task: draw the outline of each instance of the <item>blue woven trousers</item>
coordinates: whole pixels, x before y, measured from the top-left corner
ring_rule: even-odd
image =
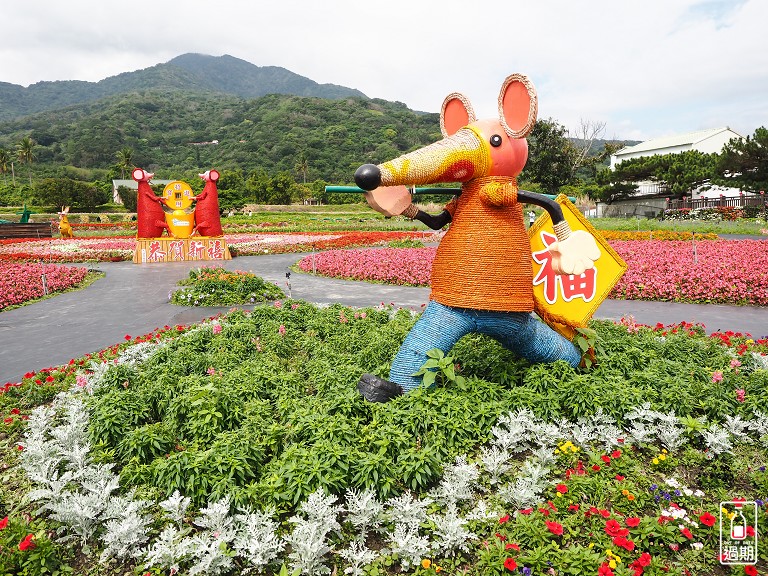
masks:
[[[531,362],[552,362],[563,359],[575,367],[579,365],[581,356],[576,346],[545,324],[526,312],[495,312],[449,307],[431,300],[422,315],[405,339],[396,356],[390,370],[389,380],[400,385],[407,392],[421,385],[421,377],[413,376],[427,360],[426,351],[437,348],[447,354],[461,337],[467,334],[477,332],[494,338],[506,348]]]

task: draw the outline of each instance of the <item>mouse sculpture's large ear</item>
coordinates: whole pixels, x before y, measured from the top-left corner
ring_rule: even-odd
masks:
[[[440,122],[441,133],[445,137],[452,135],[460,129],[477,120],[471,104],[465,96],[459,93],[452,93],[447,96],[444,101],[441,109]]]
[[[513,138],[523,138],[530,133],[535,124],[537,116],[537,95],[534,86],[527,76],[520,74],[513,74],[506,78],[501,88],[498,100],[498,106],[500,122],[507,134]]]

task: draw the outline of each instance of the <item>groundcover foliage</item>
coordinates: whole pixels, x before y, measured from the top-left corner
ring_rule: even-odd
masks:
[[[291,302],[228,315],[225,321],[171,342],[137,366],[120,365],[108,369],[90,400],[92,440],[104,459],[119,463],[125,484],[142,486],[155,495],[180,491],[199,505],[211,497],[230,495],[236,503],[288,511],[321,486],[331,493],[341,493],[348,487],[374,490],[382,499],[409,490],[425,490],[441,473],[443,464],[489,440],[491,428],[501,415],[526,407],[545,421],[589,417],[599,410],[619,421],[634,407],[648,401],[653,410],[721,421],[725,415],[746,414],[768,402],[764,373],[752,374],[747,365],[726,381],[712,382],[713,367],[729,364],[728,352],[714,340],[683,335],[660,337],[651,331],[631,336],[622,325],[597,324],[607,355],[592,372],[580,373],[564,363],[530,366],[488,338],[467,336],[452,350],[463,377],[459,384],[420,390],[383,405],[364,403],[354,386],[364,371],[386,376],[392,358],[415,319],[408,311],[374,310],[356,311],[338,306],[323,308]],[[746,402],[738,403],[734,388],[746,389]]]
[[[527,573],[586,574],[681,574],[685,565],[695,574],[716,573],[716,532],[695,519],[719,512],[713,503],[741,494],[757,498],[768,488],[764,447],[739,443],[749,436],[740,419],[760,422],[752,439],[768,434],[768,420],[761,412],[768,399],[768,373],[764,359],[749,353],[747,344],[728,346],[691,325],[669,332],[605,322],[593,323],[603,353],[594,369],[580,372],[563,363],[531,366],[490,339],[475,335],[465,336],[447,356],[432,354],[436,384],[383,404],[365,403],[354,387],[364,371],[386,376],[393,356],[416,319],[412,312],[384,307],[361,310],[288,301],[231,313],[188,330],[179,329],[119,349],[121,362],[86,365],[86,369],[50,377],[58,389],[70,384],[83,404],[64,420],[73,431],[86,413],[92,467],[112,465],[130,498],[159,502],[176,524],[164,528],[155,514],[154,545],[121,547],[113,535],[102,557],[140,550],[136,568],[193,565],[189,573],[221,574],[233,571],[232,556],[263,553],[263,558],[249,560],[272,574],[289,567],[304,574],[328,573],[330,564],[354,574],[463,572],[478,574]],[[82,543],[90,544],[99,529],[76,507],[65,507],[48,493],[49,509],[75,527]],[[26,382],[0,397],[4,410],[42,387]],[[390,531],[359,535],[382,514],[373,498],[386,503]],[[39,415],[23,443],[25,454],[36,449]],[[6,534],[10,550],[28,529],[13,518],[15,532]],[[84,440],[75,436],[66,449],[77,458]],[[49,546],[47,533],[38,529],[39,553]],[[152,518],[133,515],[136,525],[151,526]],[[253,542],[247,546],[240,540],[247,524]],[[239,510],[237,538],[229,514]],[[704,552],[682,531],[690,529]],[[488,502],[472,510],[479,494]],[[378,556],[365,547],[388,549]],[[287,536],[274,541],[277,528]],[[51,437],[64,438],[61,427]],[[679,516],[669,501],[684,510]],[[344,526],[335,519],[344,511]]]

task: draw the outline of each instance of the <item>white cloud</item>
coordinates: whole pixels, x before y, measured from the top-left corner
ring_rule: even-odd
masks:
[[[537,3],[482,0],[471,5],[457,0],[390,0],[378,3],[343,0],[282,0],[278,2],[180,0],[137,0],[120,5],[96,0],[43,1],[19,3],[4,11],[1,81],[25,85],[39,81],[75,79],[97,81],[105,77],[158,64],[186,52],[236,56],[260,66],[281,66],[321,83],[333,83],[356,88],[371,96],[404,102],[413,109],[437,112],[445,95],[456,90],[467,94],[480,116],[494,115],[497,92],[506,74],[526,72],[537,86],[540,114],[575,129],[581,119],[606,122],[606,137],[641,139],[725,125],[749,135],[768,118],[768,57],[761,40],[768,7],[764,1],[630,0],[625,2],[544,0]]]

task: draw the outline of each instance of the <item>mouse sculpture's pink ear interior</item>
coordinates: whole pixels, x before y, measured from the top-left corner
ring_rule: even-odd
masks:
[[[442,136],[447,137],[456,133],[460,129],[476,120],[476,116],[469,100],[463,95],[459,93],[452,93],[447,96],[444,101],[441,109],[440,120],[440,125]]]
[[[523,138],[530,133],[535,124],[537,116],[537,95],[534,86],[527,76],[520,74],[513,74],[506,78],[501,88],[498,100],[498,106],[500,121],[506,133],[513,138]]]

